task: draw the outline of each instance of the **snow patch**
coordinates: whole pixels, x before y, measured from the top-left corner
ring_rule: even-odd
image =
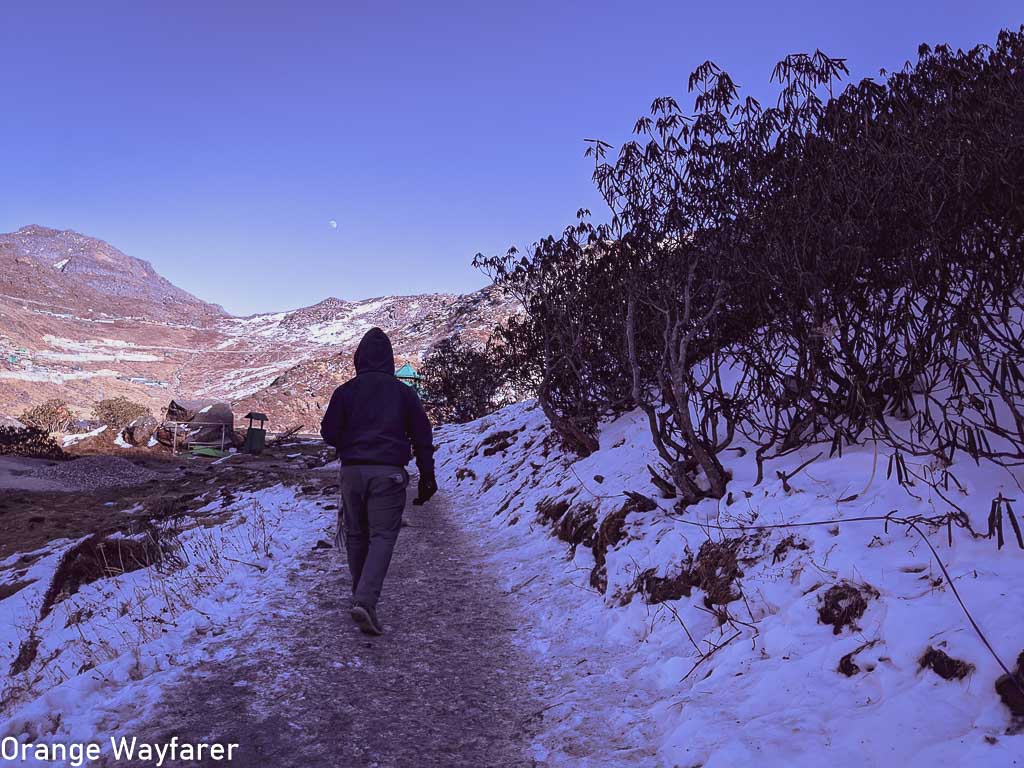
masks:
[[[88,432],[66,435],[62,441],[62,446],[67,447],[72,446],[78,443],[96,436],[97,436],[107,430],[107,425],[101,425],[101,426]]]

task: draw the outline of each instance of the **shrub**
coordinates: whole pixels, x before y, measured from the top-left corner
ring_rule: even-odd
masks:
[[[34,458],[61,459],[67,458],[63,450],[47,431],[34,427],[21,428],[0,426],[0,455],[7,455]]]
[[[152,415],[148,408],[133,402],[123,396],[99,400],[93,407],[92,412],[95,419],[113,429],[121,429],[136,419]]]
[[[788,55],[774,70],[780,97],[771,109],[741,97],[728,75],[708,61],[691,74],[692,109],[685,110],[671,97],[658,98],[613,159],[607,142],[592,140],[588,152],[595,160],[594,181],[609,208],[609,220],[596,226],[582,210],[577,224],[521,253],[515,250],[474,261],[520,300],[524,313],[496,330],[510,379],[533,389],[553,429],[567,445],[585,454],[596,450],[598,421],[635,406],[645,411],[653,442],[684,502],[723,497],[729,477],[719,457],[740,431],[759,445],[758,464],[814,442],[831,443],[833,451],[871,439],[947,467],[957,452],[1007,465],[1024,462],[1024,221],[1019,202],[1024,191],[1024,32],[1001,32],[996,44],[964,51],[922,46],[916,62],[878,82],[867,80],[839,89],[846,63],[821,53]]]
[[[1024,223],[1019,210],[1020,176],[1009,169],[1021,164],[1024,87],[1018,75],[1024,50],[1022,33],[1003,32],[995,49],[980,46],[967,52],[922,46],[918,61],[879,84],[866,80],[827,102],[807,96],[797,99],[780,127],[778,142],[764,157],[766,186],[786,191],[760,198],[752,249],[757,255],[756,301],[764,318],[758,342],[745,348],[766,417],[760,433],[784,451],[814,440],[832,441],[833,449],[871,437],[916,455],[929,454],[948,462],[956,451],[1010,463],[1024,459],[1024,378],[1020,374],[1024,351],[1020,338],[1021,287],[1024,276]],[[778,72],[787,92],[812,93],[830,74],[812,58],[789,57]]]
[[[22,422],[30,426],[35,427],[49,433],[56,432],[67,432],[73,425],[75,421],[75,415],[64,400],[56,399],[50,399],[39,405],[25,411],[20,418]]]
[[[535,394],[550,424],[567,446],[585,456],[598,449],[597,422],[631,407],[631,383],[623,339],[624,305],[622,301],[623,265],[581,211],[579,222],[556,237],[549,237],[533,246],[526,257],[513,248],[502,256],[489,257],[477,256],[474,263],[499,282],[523,305],[523,316],[513,317],[495,332],[496,346],[503,371],[514,387]]]
[[[489,350],[477,348],[463,342],[459,336],[455,335],[441,341],[426,357],[421,371],[427,405],[437,420],[443,422],[464,423],[484,416],[500,407],[499,392],[501,384],[501,376],[496,358]]]

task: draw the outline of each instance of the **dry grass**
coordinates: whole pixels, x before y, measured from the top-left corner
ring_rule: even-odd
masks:
[[[819,600],[818,617],[820,623],[833,626],[833,633],[839,635],[846,626],[855,631],[858,627],[857,622],[867,609],[868,600],[879,597],[879,592],[869,585],[856,585],[846,580],[829,588]]]
[[[563,499],[555,499],[547,496],[536,505],[536,511],[539,518],[543,521],[553,523],[557,523],[570,507],[569,502]]]
[[[561,517],[555,527],[555,533],[557,537],[571,546],[570,556],[574,556],[577,545],[592,546],[596,535],[597,515],[595,505],[585,502],[570,507]]]
[[[711,540],[705,541],[695,557],[691,556],[681,564],[679,572],[672,576],[658,577],[653,569],[640,574],[641,589],[650,605],[689,596],[695,587],[705,591],[704,604],[710,609],[716,606],[723,606],[741,598],[737,582],[742,575],[737,554],[747,538],[739,537],[718,542]]]
[[[928,668],[946,680],[961,680],[974,672],[975,668],[973,664],[951,657],[942,650],[929,646],[919,660],[920,669]]]
[[[1017,721],[1011,728],[1011,732],[1018,733],[1024,730],[1024,650],[1017,658],[1017,666],[1012,675],[1006,674],[999,677],[995,684],[995,690]]]
[[[798,537],[794,534],[790,534],[779,541],[773,551],[773,555],[772,560],[773,564],[784,561],[790,551],[795,549],[805,551],[809,550],[809,545],[806,540]]]
[[[626,538],[625,527],[626,516],[642,507],[642,503],[631,497],[621,508],[605,516],[601,521],[593,541],[592,547],[595,563],[590,575],[590,585],[602,593],[607,591],[607,580],[606,559],[608,550],[615,547]]]
[[[102,537],[94,535],[68,550],[60,560],[45,596],[41,610],[42,618],[49,614],[54,605],[77,593],[82,586],[102,579],[116,576],[150,566],[160,560],[161,554],[160,548],[147,537],[137,539]]]
[[[503,452],[509,448],[516,442],[518,430],[511,430],[507,431],[499,431],[487,436],[481,443],[482,451],[484,456],[491,456],[497,453]]]
[[[254,500],[245,510],[236,510],[216,527],[190,524],[184,517],[150,522],[145,533],[132,539],[92,537],[67,551],[60,561],[42,606],[28,606],[31,622],[20,628],[20,646],[6,682],[0,692],[0,716],[46,689],[130,653],[137,659],[131,674],[141,678],[148,673],[141,661],[143,645],[162,636],[186,612],[194,610],[197,600],[221,585],[235,564],[253,565],[262,573],[268,569],[251,561],[275,556],[275,538],[286,510],[271,512]],[[56,621],[77,636],[44,653],[45,622]],[[81,589],[87,584],[109,579],[102,591]],[[116,578],[140,570],[143,575],[125,581]]]
[[[16,594],[25,588],[31,585],[35,581],[15,581],[0,585],[0,601],[4,600]]]

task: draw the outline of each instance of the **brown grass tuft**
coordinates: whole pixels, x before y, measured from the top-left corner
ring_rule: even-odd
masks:
[[[44,598],[41,611],[41,617],[48,615],[54,605],[74,594],[84,585],[103,579],[145,568],[160,561],[160,549],[153,541],[122,538],[103,538],[94,534],[66,552],[60,561]]]
[[[920,669],[929,668],[945,680],[961,680],[972,673],[976,669],[973,664],[951,657],[942,650],[929,646],[919,660]]]
[[[839,635],[845,626],[857,630],[856,622],[862,617],[867,608],[868,599],[877,598],[879,593],[869,585],[858,586],[846,581],[844,581],[829,588],[819,601],[818,615],[820,623],[833,626],[833,633]]]

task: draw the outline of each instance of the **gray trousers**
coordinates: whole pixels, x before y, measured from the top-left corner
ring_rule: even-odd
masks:
[[[401,526],[409,476],[404,467],[357,465],[342,467],[340,471],[340,487],[343,508],[341,517],[352,585],[354,602],[370,607],[376,607]]]

